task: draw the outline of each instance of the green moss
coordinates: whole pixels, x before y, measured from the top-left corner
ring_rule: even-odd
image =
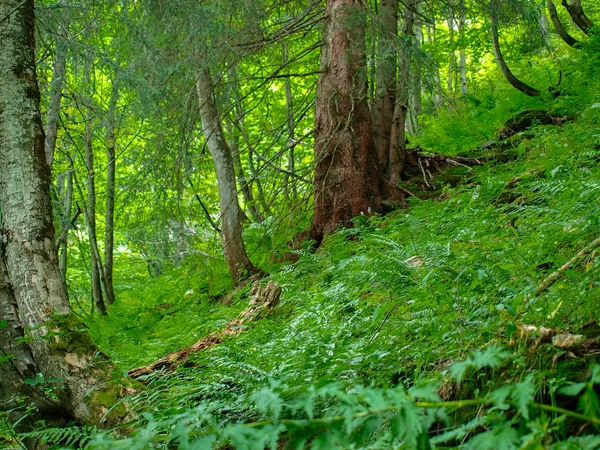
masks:
[[[47,325],[50,330],[50,341],[55,349],[67,353],[74,353],[78,355],[89,354],[97,348],[86,327],[74,314],[61,315],[55,314],[52,319]]]

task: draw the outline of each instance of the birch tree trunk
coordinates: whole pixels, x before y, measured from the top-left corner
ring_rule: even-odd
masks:
[[[214,88],[210,74],[206,68],[197,73],[196,86],[200,109],[200,115],[204,135],[215,166],[219,192],[222,226],[222,235],[225,258],[234,284],[238,284],[242,280],[248,276],[259,271],[250,261],[247,255],[242,235],[241,212],[238,202],[234,166],[231,151],[225,138],[215,104],[212,97]]]
[[[36,77],[34,51],[34,1],[6,0],[0,2],[0,17],[11,17],[0,26],[0,138],[3,147],[0,153],[0,209],[2,213],[1,232],[5,250],[1,272],[9,279],[0,290],[1,315],[10,319],[8,311],[12,311],[11,327],[26,334],[30,357],[24,349],[18,351],[27,359],[21,362],[27,366],[32,357],[36,372],[41,373],[45,380],[44,389],[49,389],[71,416],[83,423],[99,424],[101,418],[116,401],[123,385],[116,380],[108,384],[115,367],[97,349],[77,319],[71,314],[65,284],[60,272],[55,246],[50,195],[50,172],[45,153],[44,135],[39,107],[40,96]],[[119,421],[116,407],[107,417],[109,426]],[[9,366],[10,379],[16,380],[13,373],[18,370]]]
[[[369,214],[380,209],[384,188],[384,180],[381,172],[374,140],[370,113],[366,97],[367,87],[365,69],[365,6],[362,0],[327,0],[323,47],[321,47],[320,74],[317,88],[315,122],[315,146],[314,213],[310,236],[319,243],[325,234],[329,234],[339,227],[350,225],[352,218],[361,214]]]

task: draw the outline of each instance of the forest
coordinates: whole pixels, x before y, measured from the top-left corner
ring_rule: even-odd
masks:
[[[0,0],[0,449],[272,449],[600,449],[600,193],[600,2],[587,0]]]

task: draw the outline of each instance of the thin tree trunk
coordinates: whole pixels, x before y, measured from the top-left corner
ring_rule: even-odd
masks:
[[[243,195],[245,204],[248,208],[253,221],[257,223],[262,223],[264,218],[257,205],[253,195],[251,182],[246,177],[240,156],[239,137],[232,122],[231,125],[230,137],[231,136],[230,145],[233,161],[237,177],[239,188]],[[230,78],[234,81],[235,97],[235,105],[234,109],[236,117],[236,124],[241,133],[245,133],[243,119],[239,114],[243,114],[242,107],[238,107],[239,97],[239,87],[237,75],[235,67],[231,67],[229,72]]]
[[[245,205],[247,206],[253,221],[257,223],[261,223],[265,220],[256,204],[252,191],[250,183],[247,180],[240,156],[239,135],[231,122],[230,127],[230,136],[231,136],[229,144],[236,173],[239,191],[242,193]]]
[[[420,8],[420,2],[416,1],[413,6],[415,10],[413,14],[414,19],[412,35],[415,37],[412,41],[414,45],[411,52],[411,61],[409,69],[409,91],[410,99],[408,129],[409,133],[413,135],[418,134],[419,130],[418,117],[422,114],[421,93],[422,88],[421,75],[421,66],[418,54],[421,48],[422,34],[421,22],[419,18]]]
[[[450,0],[449,5],[449,14],[447,20],[448,27],[449,31],[449,42],[451,49],[449,53],[449,62],[447,80],[447,88],[450,95],[454,96],[455,86],[455,81],[457,63],[456,58],[456,53],[454,49],[455,17],[454,0]]]
[[[491,31],[494,53],[496,61],[503,75],[512,86],[529,96],[539,96],[541,92],[518,79],[511,71],[507,65],[501,52],[499,43],[497,23],[496,19],[492,14],[491,23]]]
[[[436,110],[441,105],[442,99],[441,95],[442,91],[439,66],[440,65],[436,64],[433,70],[433,81],[432,92],[431,96],[434,107]],[[429,44],[433,45],[435,41],[435,25],[426,25],[426,39]]]
[[[65,284],[60,272],[55,246],[50,195],[50,170],[46,159],[43,128],[39,108],[39,91],[35,71],[34,1],[6,0],[0,3],[0,17],[11,17],[0,26],[0,95],[3,103],[0,113],[0,140],[2,147],[0,154],[0,209],[2,213],[1,234],[4,243],[6,270],[1,269],[8,281],[0,291],[1,315],[10,318],[7,308],[7,303],[12,313],[12,325],[28,331],[26,343],[35,364],[35,371],[46,379],[44,388],[50,389],[69,414],[82,423],[99,425],[101,419],[117,400],[123,383],[111,381],[116,368],[96,347],[70,309]],[[106,419],[104,426],[113,426],[122,421],[115,408]]]
[[[96,220],[96,203],[95,180],[93,145],[93,119],[88,111],[86,120],[84,136],[85,159],[87,174],[87,201],[86,216],[88,228],[88,236],[90,248],[91,284],[92,299],[97,312],[102,315],[106,315],[106,307],[104,301],[101,285],[101,276],[100,271],[101,265],[97,243]]]
[[[594,25],[592,21],[588,18],[582,8],[580,0],[562,0],[562,4],[567,10],[573,21],[585,34],[589,35],[590,30]]]
[[[239,90],[236,86],[235,93],[235,111],[237,120],[237,124],[247,149],[248,153],[247,160],[251,175],[251,181],[248,182],[249,189],[252,191],[252,186],[256,184],[257,192],[257,199],[263,210],[264,214],[269,215],[270,213],[270,209],[266,201],[266,199],[258,171],[254,163],[254,154],[255,150],[245,128],[245,123],[244,118],[245,114],[239,92]]]
[[[460,76],[460,80],[461,94],[464,95],[468,94],[467,73],[466,53],[464,41],[465,43],[466,11],[465,0],[459,0],[459,21],[458,25],[459,37],[461,44],[459,55]]]
[[[350,225],[352,218],[361,214],[369,214],[380,209],[384,188],[384,181],[378,161],[378,155],[374,140],[369,109],[366,97],[365,56],[364,3],[359,0],[327,0],[324,45],[321,49],[320,74],[317,89],[315,127],[315,191],[313,223],[310,232],[310,237],[320,243],[324,235],[333,232],[337,227]]]
[[[119,97],[118,72],[116,72],[112,81],[112,87],[107,119],[106,147],[107,153],[107,183],[106,190],[105,223],[104,276],[105,283],[106,301],[108,305],[113,305],[115,298],[113,283],[114,236],[115,185],[116,167],[116,138],[115,134],[116,114],[116,109]]]
[[[222,225],[222,235],[225,258],[233,281],[235,285],[248,276],[259,271],[250,261],[247,255],[242,235],[241,212],[238,202],[234,166],[230,148],[227,144],[213,98],[213,84],[210,74],[206,68],[197,73],[196,86],[200,108],[200,114],[204,135],[215,166],[219,191]]]
[[[399,182],[403,171],[406,151],[406,124],[410,97],[411,67],[411,58],[414,35],[414,22],[415,10],[418,0],[408,0],[405,5],[403,33],[405,37],[403,46],[400,52],[400,63],[393,122],[390,144],[389,181],[396,186]]]
[[[567,32],[559,18],[558,13],[554,4],[552,0],[547,0],[547,6],[551,20],[557,33],[565,43],[572,47],[573,47],[580,42],[573,37]]]
[[[288,135],[288,143],[289,149],[288,154],[287,169],[291,174],[295,174],[295,144],[295,133],[294,110],[292,86],[290,76],[285,81],[287,131]],[[290,179],[290,175],[286,173],[284,176],[284,194],[285,198],[294,202],[296,198],[296,182]],[[289,59],[287,42],[282,41],[282,46],[283,56],[282,65],[287,66]]]
[[[381,0],[379,12],[379,38],[377,43],[376,80],[375,98],[372,105],[373,131],[373,136],[378,153],[378,158],[381,169],[385,173],[389,163],[389,153],[392,124],[394,116],[394,104],[396,85],[397,60],[398,8],[398,0]]]
[[[60,271],[64,280],[66,281],[68,260],[68,235],[71,224],[71,219],[73,195],[73,172],[71,167],[65,175],[65,182],[66,184],[64,196],[63,216],[61,222],[61,230],[60,251],[59,250],[60,258],[59,263]]]
[[[67,36],[63,36],[60,32],[57,35],[55,55],[47,114],[46,127],[45,151],[48,164],[52,169],[56,144],[61,100],[66,77],[66,65],[68,49],[67,46]],[[69,23],[65,14],[64,33],[68,36]],[[68,6],[70,0],[64,0],[62,5]]]

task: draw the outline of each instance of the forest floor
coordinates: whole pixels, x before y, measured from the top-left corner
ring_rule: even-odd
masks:
[[[431,181],[436,193],[409,198],[410,208],[383,216],[356,218],[355,226],[329,237],[315,254],[307,245],[294,264],[280,263],[266,280],[283,286],[280,303],[262,320],[242,325],[248,329],[191,356],[174,372],[155,372],[144,379],[147,388],[129,400],[144,427],[135,437],[117,443],[106,437],[96,439],[98,448],[124,448],[134,442],[180,442],[182,435],[224,440],[242,448],[252,429],[259,448],[282,439],[268,425],[314,419],[304,436],[317,448],[327,448],[333,442],[343,448],[360,428],[374,427],[356,448],[391,448],[385,420],[369,425],[364,422],[347,432],[334,426],[332,415],[343,410],[357,421],[377,409],[383,418],[393,403],[390,392],[406,392],[405,396],[456,406],[425,419],[426,414],[415,415],[413,435],[403,435],[404,442],[418,442],[421,430],[415,423],[427,424],[428,444],[489,448],[502,441],[511,449],[538,440],[546,448],[560,448],[565,439],[575,448],[595,448],[600,442],[586,420],[561,413],[560,407],[594,418],[600,411],[592,384],[598,374],[598,300],[600,293],[600,249],[587,246],[600,237],[600,104],[577,97],[567,101],[579,104],[576,118],[563,124],[534,126],[510,137],[500,145],[470,151],[470,156],[488,160],[484,165],[472,167],[457,165]],[[251,285],[239,291],[226,306],[211,296],[204,274],[180,269],[121,292],[108,317],[91,321],[90,328],[100,347],[126,370],[149,363],[223,328],[248,305]],[[475,401],[504,392],[505,409]],[[175,429],[182,418],[196,424],[185,431]],[[452,403],[467,399],[464,408]]]
[[[267,279],[283,287],[280,301],[265,318],[241,324],[245,331],[224,336],[219,343],[192,354],[174,371],[154,372],[141,378],[146,387],[125,400],[138,415],[135,435],[120,437],[88,429],[71,432],[96,448],[211,448],[216,439],[221,448],[282,448],[310,442],[313,448],[421,448],[462,446],[469,448],[597,448],[600,405],[593,384],[600,381],[598,303],[600,292],[600,248],[588,246],[600,237],[600,98],[594,85],[566,92],[561,99],[528,100],[499,115],[503,121],[525,108],[548,106],[571,119],[557,125],[535,125],[491,146],[479,147],[489,138],[474,130],[453,152],[487,161],[475,167],[456,165],[427,182],[433,191],[416,182],[406,187],[419,195],[409,198],[409,208],[381,216],[356,218],[354,226],[328,237],[316,253],[307,244],[297,252],[297,263],[272,262]],[[151,363],[224,328],[249,305],[251,284],[238,291],[227,304],[222,303],[225,282],[188,262],[157,278],[122,279],[110,316],[90,320],[88,326],[99,347],[125,371]],[[452,140],[452,132],[434,127],[418,144],[426,147],[437,139],[434,130]]]

